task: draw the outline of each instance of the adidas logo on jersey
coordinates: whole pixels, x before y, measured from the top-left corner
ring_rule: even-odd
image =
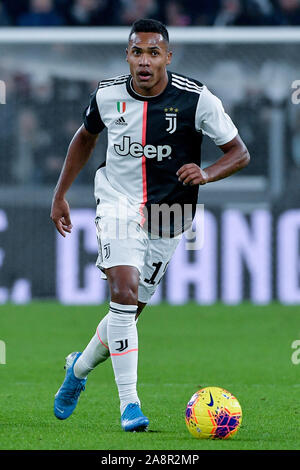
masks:
[[[117,125],[121,125],[125,126],[129,124],[125,121],[125,120],[123,116],[119,118],[115,121],[116,126]]]

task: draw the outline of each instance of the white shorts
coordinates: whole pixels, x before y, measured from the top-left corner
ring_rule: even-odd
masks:
[[[151,239],[148,235],[135,220],[118,220],[108,216],[104,215],[95,219],[97,231],[98,247],[98,256],[96,265],[102,272],[101,278],[106,279],[104,270],[111,267],[122,265],[127,265],[136,267],[140,274],[140,278],[138,290],[138,299],[140,302],[147,303],[154,293],[166,270],[168,264],[181,238],[181,235],[173,238],[161,238]]]

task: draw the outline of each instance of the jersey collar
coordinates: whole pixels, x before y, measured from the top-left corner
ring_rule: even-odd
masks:
[[[134,99],[142,101],[153,101],[160,100],[161,98],[169,89],[171,85],[171,74],[168,70],[167,72],[168,76],[168,83],[164,90],[159,94],[154,96],[144,96],[139,94],[135,92],[132,86],[132,77],[130,74],[129,76],[126,83],[126,87],[128,94],[134,98]]]

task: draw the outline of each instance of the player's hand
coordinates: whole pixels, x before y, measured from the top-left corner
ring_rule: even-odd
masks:
[[[178,177],[178,181],[182,182],[184,186],[185,185],[203,185],[207,183],[209,181],[208,174],[197,165],[193,163],[189,163],[184,165],[178,170],[176,174]]]
[[[71,233],[72,227],[70,216],[70,211],[68,202],[64,199],[56,199],[54,196],[52,203],[51,213],[50,216],[56,227],[59,233],[64,237],[66,236],[66,232]]]

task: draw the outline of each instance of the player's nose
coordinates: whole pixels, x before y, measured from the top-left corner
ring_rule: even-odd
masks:
[[[147,54],[141,54],[139,64],[141,66],[148,66],[150,63],[149,58]]]

